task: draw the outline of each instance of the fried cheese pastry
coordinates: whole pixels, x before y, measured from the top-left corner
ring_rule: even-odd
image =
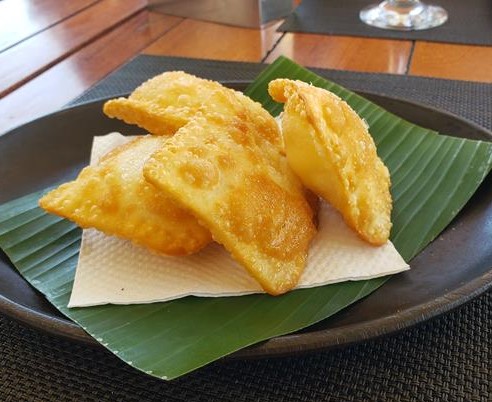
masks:
[[[185,255],[198,251],[212,240],[210,232],[198,223],[195,217],[172,201],[144,179],[142,171],[144,162],[149,156],[163,145],[167,138],[149,135],[137,138],[116,148],[101,158],[99,164],[84,168],[75,181],[64,184],[42,197],[39,202],[40,206],[48,212],[70,219],[83,228],[95,228],[107,234],[131,240],[134,243],[160,253],[171,255]]]
[[[292,169],[297,173],[304,185],[333,205],[342,215],[347,223],[365,240],[374,245],[382,245],[388,240],[391,228],[391,217],[392,201],[390,191],[390,176],[387,168],[377,155],[376,147],[366,124],[347,103],[329,91],[309,85],[303,82],[284,79],[277,79],[269,83],[269,93],[275,101],[286,103],[281,120],[287,158]]]
[[[163,73],[150,79],[141,85],[127,98],[120,98],[108,101],[104,104],[103,111],[108,117],[122,119],[127,123],[137,125],[156,135],[172,135],[181,127],[190,122],[199,111],[205,114],[212,113],[230,114],[230,106],[238,103],[251,112],[247,116],[253,116],[257,125],[262,127],[259,131],[269,141],[281,147],[281,136],[276,127],[272,127],[274,122],[269,114],[259,103],[255,102],[240,92],[224,87],[220,83],[204,79],[179,71],[172,71]],[[223,100],[231,97],[235,98],[235,103],[225,102]]]
[[[275,146],[263,139],[256,126],[239,115],[224,116],[220,114],[197,117],[166,142],[161,149],[152,155],[144,166],[144,177],[194,213],[212,233],[214,239],[223,245],[247,270],[269,294],[276,295],[286,292],[295,286],[304,268],[309,244],[316,231],[313,221],[313,213],[304,195],[305,190],[288,166],[286,159]]]

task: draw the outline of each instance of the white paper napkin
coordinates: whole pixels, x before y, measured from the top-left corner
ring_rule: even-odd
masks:
[[[83,231],[81,248],[69,307],[79,307],[111,303],[118,304],[146,303],[171,300],[191,295],[206,297],[233,296],[264,292],[261,288],[221,245],[214,243],[194,255],[183,257],[168,257],[155,254],[128,241],[106,235],[93,229]],[[390,241],[381,247],[374,247],[361,240],[343,221],[340,215],[327,204],[323,202],[320,208],[318,233],[311,244],[307,265],[297,288],[308,288],[342,281],[368,279],[396,273],[410,269]],[[91,161],[96,161],[112,148],[130,139],[115,132],[102,137],[95,137],[92,152]]]

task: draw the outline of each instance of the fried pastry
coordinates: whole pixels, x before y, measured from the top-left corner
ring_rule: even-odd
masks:
[[[286,154],[290,165],[307,187],[319,195],[339,210],[347,223],[365,240],[375,245],[381,245],[388,240],[391,227],[391,215],[392,203],[390,191],[390,176],[387,168],[377,155],[376,147],[366,124],[347,103],[329,91],[309,85],[303,82],[284,79],[277,79],[269,83],[269,93],[275,101],[286,103],[281,119]]]
[[[164,144],[167,138],[147,135],[133,140],[116,148],[103,157],[98,164],[84,168],[75,181],[64,184],[42,197],[39,202],[40,206],[47,211],[69,219],[84,228],[95,228],[107,234],[119,236],[156,252],[171,255],[185,255],[198,251],[212,240],[210,232],[198,223],[195,217],[182,208],[144,179],[142,172],[143,165],[146,159]]]
[[[269,141],[281,147],[281,137],[276,127],[272,127],[274,122],[270,115],[259,103],[255,102],[240,92],[227,88],[217,82],[204,79],[179,71],[172,71],[163,73],[150,79],[141,85],[127,98],[120,98],[107,101],[103,108],[104,113],[110,117],[121,119],[130,124],[135,124],[156,135],[171,135],[194,118],[197,113],[209,114],[217,113],[226,115],[231,113],[231,105],[241,104],[249,113],[244,118],[253,117],[256,125],[260,127],[259,132]],[[232,97],[236,99],[232,103],[227,100]]]
[[[226,116],[221,113],[198,117],[181,129],[148,159],[144,167],[144,176],[152,183],[195,214],[202,223],[210,229],[215,240],[223,245],[247,270],[269,294],[277,295],[286,292],[296,285],[304,268],[309,244],[316,231],[313,221],[313,212],[304,195],[304,188],[288,166],[286,159],[275,146],[263,138],[256,125],[247,118],[248,110],[236,104],[232,107],[237,113]]]

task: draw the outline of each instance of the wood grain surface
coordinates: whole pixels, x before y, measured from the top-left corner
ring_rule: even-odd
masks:
[[[475,81],[492,83],[492,47],[482,46],[470,46],[425,42],[416,42],[409,73],[415,75],[461,80]]]
[[[274,46],[281,36],[276,30],[280,22],[272,24],[263,29],[253,29],[223,25],[214,23],[187,19],[143,51],[147,54],[211,59],[260,62]]]
[[[0,125],[2,132],[40,116],[57,110],[79,95],[127,61],[153,41],[182,20],[178,17],[174,17],[142,11],[115,29],[44,72],[4,98],[0,102]]]
[[[4,0],[0,2],[0,52],[29,37],[46,29],[62,20],[69,18],[73,16],[85,8],[98,2],[98,0],[72,0],[68,1],[52,0]]]
[[[303,65],[314,67],[390,73],[405,74],[410,55],[412,45],[411,41],[401,41],[339,36],[332,36],[309,34],[287,33],[269,55],[266,61],[271,62],[280,55],[284,55]]]
[[[66,19],[54,26],[22,42],[16,46],[8,49],[0,54],[0,96],[3,96],[38,74],[97,38],[134,14],[144,8],[146,4],[145,0],[126,0],[122,2],[116,2],[109,0],[103,0],[83,10],[72,18]]]

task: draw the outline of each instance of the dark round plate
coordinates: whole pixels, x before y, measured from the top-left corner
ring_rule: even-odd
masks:
[[[259,357],[295,353],[343,346],[400,330],[449,310],[467,301],[489,288],[492,283],[492,237],[490,231],[492,220],[492,185],[490,175],[468,204],[442,235],[411,261],[411,270],[393,277],[377,291],[334,316],[298,333],[275,338],[237,352],[232,357]],[[7,201],[74,177],[87,163],[93,136],[119,130],[129,135],[141,133],[140,129],[105,117],[101,112],[103,101],[97,101],[57,112],[17,128],[0,137],[0,203]],[[31,326],[50,333],[89,343],[97,343],[77,325],[62,315],[19,275],[6,256],[0,252],[0,312]],[[492,140],[492,134],[477,125],[441,111],[406,101],[366,93],[361,94],[388,110],[414,123],[452,135],[475,139]],[[244,88],[244,83],[228,84],[238,89]]]

